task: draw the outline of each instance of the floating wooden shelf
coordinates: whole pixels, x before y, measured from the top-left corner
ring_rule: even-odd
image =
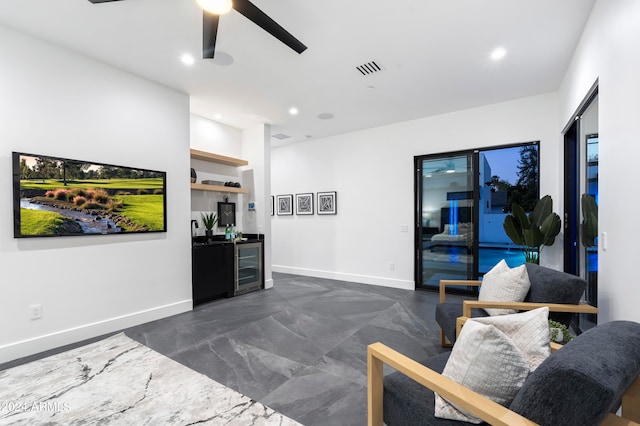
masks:
[[[210,153],[193,149],[191,149],[190,154],[191,158],[209,162],[238,167],[249,165],[248,161],[231,157]]]
[[[245,188],[240,188],[223,186],[192,183],[191,185],[191,189],[194,190],[212,191],[217,192],[237,193],[244,194],[248,194],[249,190]]]

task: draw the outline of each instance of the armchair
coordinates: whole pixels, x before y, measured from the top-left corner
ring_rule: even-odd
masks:
[[[586,281],[579,277],[564,272],[558,271],[535,264],[527,263],[526,268],[531,286],[523,302],[483,302],[471,300],[453,303],[446,301],[446,286],[470,286],[477,287],[481,286],[482,281],[466,280],[440,280],[440,302],[436,308],[436,321],[441,327],[440,335],[441,345],[445,347],[453,344],[465,318],[488,316],[484,308],[498,308],[515,309],[520,311],[535,309],[542,306],[548,306],[551,312],[549,318],[568,326],[574,313],[598,313],[597,308],[580,302],[582,296],[586,287]]]
[[[368,345],[368,426],[380,426],[385,422],[388,426],[409,425],[462,425],[470,423],[434,418],[434,392],[490,424],[507,426],[524,425],[624,425],[640,425],[640,335],[640,324],[627,321],[614,321],[596,327],[584,333],[551,355],[530,374],[508,408],[500,405],[441,375],[450,353],[444,353],[423,363],[419,363],[380,343]],[[383,378],[383,364],[388,365],[398,371]],[[622,403],[622,417],[614,415],[620,405]]]

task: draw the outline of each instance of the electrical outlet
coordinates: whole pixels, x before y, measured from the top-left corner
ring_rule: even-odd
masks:
[[[389,270],[393,271],[394,269],[395,271],[395,264],[394,262],[390,262],[389,265]]]
[[[30,309],[30,318],[31,320],[40,319],[42,316],[42,305],[40,304],[34,304],[29,307]]]

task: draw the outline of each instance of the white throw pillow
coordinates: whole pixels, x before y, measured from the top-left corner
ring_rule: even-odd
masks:
[[[519,349],[524,355],[530,367],[530,372],[533,372],[550,354],[550,333],[548,321],[549,307],[543,307],[529,311],[516,314],[479,318],[475,318],[471,321],[493,326],[505,334]]]
[[[452,350],[451,354],[442,374],[470,389],[504,406],[509,405],[531,372],[550,355],[548,317],[548,308],[540,308],[528,312],[494,317],[471,319],[466,322]],[[482,421],[435,394],[435,417],[477,423]]]
[[[530,281],[524,264],[514,268],[509,268],[505,260],[503,259],[484,275],[478,298],[479,301],[514,302],[521,302],[525,299],[530,287]],[[506,309],[486,308],[485,311],[490,315],[499,315],[516,313],[515,310]]]

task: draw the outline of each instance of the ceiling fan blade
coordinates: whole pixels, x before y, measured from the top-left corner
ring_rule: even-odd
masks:
[[[211,14],[203,10],[203,59],[212,58],[214,57],[216,40],[217,36],[217,32],[219,20],[219,15]]]
[[[295,51],[300,54],[307,49],[307,47],[276,22],[267,15],[248,0],[233,0],[233,8],[276,38]]]

